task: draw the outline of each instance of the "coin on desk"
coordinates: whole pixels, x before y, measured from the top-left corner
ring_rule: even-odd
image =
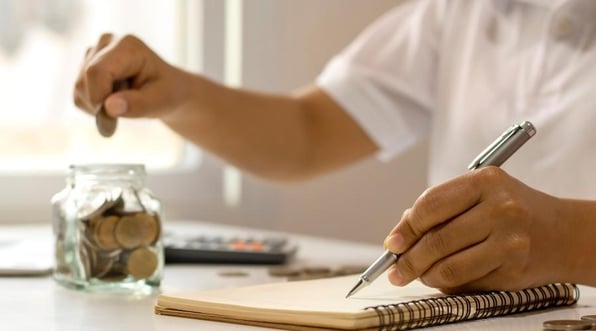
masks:
[[[596,330],[596,315],[584,315],[586,316],[582,316],[581,319],[582,320],[590,322],[592,325],[592,330]]]
[[[543,326],[544,330],[552,331],[559,330],[591,330],[591,323],[587,321],[577,320],[551,320],[543,322]]]
[[[281,266],[283,267],[272,267],[268,269],[269,276],[280,277],[298,276],[302,273],[302,269],[285,266]]]
[[[344,265],[346,266],[341,266],[335,270],[335,275],[339,276],[356,274],[360,274],[364,272],[368,267],[369,266],[363,265]]]

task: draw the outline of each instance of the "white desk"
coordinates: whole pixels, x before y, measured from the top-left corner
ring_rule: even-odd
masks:
[[[63,288],[57,284],[49,277],[20,278],[16,277],[0,278],[0,330],[41,330],[45,331],[98,330],[124,331],[137,330],[149,331],[200,330],[265,330],[261,328],[155,315],[152,311],[156,296],[137,298],[114,295],[91,294]],[[166,265],[162,291],[193,290],[261,283],[280,280],[267,275],[268,266],[260,266]],[[456,330],[542,330],[542,322],[551,319],[577,319],[583,315],[596,314],[596,289],[581,286],[581,298],[577,306],[455,324],[432,328],[437,331]],[[300,244],[300,250],[292,263],[300,265],[328,265],[332,267],[349,264],[368,264],[383,251],[380,246],[300,236],[293,236]],[[188,231],[222,231],[244,233],[248,231],[239,228],[216,226],[198,222],[177,224],[176,229]],[[8,233],[33,235],[50,238],[50,227],[31,227],[27,228],[0,226],[0,233],[4,235]],[[226,270],[241,270],[249,274],[244,277],[225,277],[218,274]]]

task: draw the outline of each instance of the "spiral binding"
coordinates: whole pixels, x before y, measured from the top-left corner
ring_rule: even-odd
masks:
[[[576,303],[579,298],[579,289],[575,284],[563,283],[555,283],[547,285],[516,291],[498,291],[469,295],[452,295],[441,297],[416,300],[394,304],[365,307],[365,310],[374,310],[378,316],[380,331],[405,330],[444,324],[467,320],[479,319],[548,308],[556,306],[569,305]]]

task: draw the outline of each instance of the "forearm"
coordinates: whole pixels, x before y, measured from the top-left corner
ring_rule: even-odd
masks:
[[[210,81],[202,77],[191,75],[190,81],[190,95],[186,102],[162,120],[171,128],[194,143],[215,154],[231,164],[262,177],[284,180],[293,180],[312,176],[350,162],[373,151],[376,147],[356,125],[345,115],[337,115],[344,112],[339,107],[323,97],[305,97],[306,93],[291,95],[275,95],[230,88]],[[354,141],[353,152],[336,148],[340,143],[336,140],[343,136]],[[327,118],[327,114],[336,114]]]
[[[566,281],[589,285],[596,287],[596,201],[563,199],[563,214],[565,218],[560,220],[569,224],[561,234],[561,241],[551,243],[565,252],[567,264],[562,264],[561,268],[566,267]]]

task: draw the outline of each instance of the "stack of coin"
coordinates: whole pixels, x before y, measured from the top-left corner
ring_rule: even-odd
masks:
[[[587,321],[579,320],[552,320],[543,322],[543,330],[547,331],[566,330],[591,330],[591,323]]]
[[[590,323],[592,327],[591,330],[596,330],[596,315],[586,315],[581,317],[581,320],[586,321]]]
[[[111,192],[107,194],[99,194],[95,196],[91,203],[80,208],[77,214],[80,233],[78,252],[80,263],[87,280],[93,278],[106,281],[119,280],[131,276],[136,279],[144,279],[150,277],[156,270],[158,266],[158,258],[154,247],[160,236],[161,230],[159,216],[144,209],[136,211],[127,211],[122,192],[115,194]]]

